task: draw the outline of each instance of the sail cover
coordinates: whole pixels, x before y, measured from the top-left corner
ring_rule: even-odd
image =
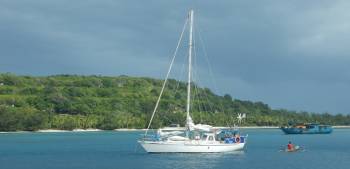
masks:
[[[187,119],[187,126],[188,130],[192,131],[195,130],[208,131],[208,132],[212,130],[212,126],[203,124],[194,124],[193,120],[192,120],[191,116],[188,116]]]

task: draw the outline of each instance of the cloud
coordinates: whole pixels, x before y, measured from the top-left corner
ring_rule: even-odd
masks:
[[[207,0],[201,1],[163,1],[159,0],[143,1],[115,1],[111,0],[101,1],[94,0],[82,1],[49,1],[45,0],[29,1],[16,1],[2,0],[0,4],[0,71],[37,75],[45,75],[65,73],[76,74],[88,74],[148,76],[162,78],[165,74],[188,10],[192,6],[195,10],[195,25],[199,30],[206,49],[217,85],[210,78],[207,64],[202,48],[198,49],[197,67],[202,86],[219,89],[220,94],[229,93],[239,99],[263,101],[277,108],[323,112],[328,111],[335,113],[349,113],[350,106],[342,101],[350,99],[346,92],[350,90],[350,50],[347,46],[350,41],[350,12],[348,12],[350,2],[345,0],[309,2],[303,1],[279,1],[225,0],[220,2]],[[172,76],[178,78],[183,70],[183,63],[187,45],[186,43],[181,46],[181,51]],[[196,45],[200,46],[200,42],[197,38]],[[197,30],[196,37],[200,36]]]

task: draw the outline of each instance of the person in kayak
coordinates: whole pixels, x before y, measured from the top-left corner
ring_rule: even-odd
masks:
[[[287,146],[288,151],[293,151],[294,150],[294,146],[291,142],[290,140]]]

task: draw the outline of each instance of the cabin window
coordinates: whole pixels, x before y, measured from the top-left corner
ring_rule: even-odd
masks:
[[[207,139],[207,135],[203,135],[202,140],[206,140]]]
[[[207,140],[212,141],[214,140],[213,137],[214,136],[209,136],[209,139]]]

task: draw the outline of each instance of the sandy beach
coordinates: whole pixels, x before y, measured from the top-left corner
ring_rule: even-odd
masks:
[[[81,129],[65,130],[51,129],[47,129],[35,131],[36,132],[48,133],[55,132],[89,132],[104,131],[100,129],[88,128],[90,129]]]

